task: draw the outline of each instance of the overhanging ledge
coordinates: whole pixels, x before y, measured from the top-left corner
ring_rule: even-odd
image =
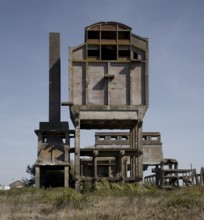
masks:
[[[136,120],[138,119],[138,115],[136,111],[80,111],[80,120]]]

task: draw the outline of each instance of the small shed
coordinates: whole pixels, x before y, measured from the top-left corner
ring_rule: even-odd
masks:
[[[12,188],[20,188],[24,187],[24,183],[22,181],[18,180],[8,185]]]

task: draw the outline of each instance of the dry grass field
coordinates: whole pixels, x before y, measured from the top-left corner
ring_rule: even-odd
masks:
[[[192,187],[179,189],[175,189],[171,191],[160,190],[152,187],[129,184],[123,186],[116,184],[109,185],[106,181],[98,184],[93,192],[88,186],[86,192],[79,193],[72,189],[59,188],[49,189],[35,189],[29,188],[17,189],[13,189],[9,191],[0,191],[0,220],[59,220],[64,219],[69,220],[143,220],[148,219],[159,220],[168,219],[191,220],[204,219],[204,189],[199,187]]]

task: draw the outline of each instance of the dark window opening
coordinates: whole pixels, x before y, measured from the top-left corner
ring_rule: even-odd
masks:
[[[106,40],[107,39],[108,40],[115,39],[116,41],[117,36],[117,32],[115,31],[102,31],[101,34],[101,39]]]
[[[128,50],[119,50],[119,57],[125,57],[129,58],[130,56],[130,51]]]
[[[100,55],[100,50],[98,45],[88,45],[88,53],[87,51],[88,57],[96,58],[99,59]]]
[[[138,53],[134,52],[133,53],[133,59],[138,59]]]
[[[43,166],[41,169],[41,171],[43,178],[42,177],[41,187],[49,188],[50,187],[63,187],[64,185],[64,172],[63,167],[59,166],[60,167],[54,166],[55,167],[49,166],[51,167]]]
[[[113,45],[102,45],[101,50],[102,50],[101,53],[101,59],[104,60],[117,60],[117,47]]]
[[[119,31],[118,34],[118,39],[123,40],[129,40],[130,38],[130,32],[128,31]]]
[[[100,177],[108,177],[109,175],[109,171],[108,166],[98,165],[97,168],[97,175]]]
[[[99,57],[100,53],[99,50],[88,50],[88,57]]]
[[[99,39],[100,37],[100,32],[98,31],[88,31],[88,39]]]

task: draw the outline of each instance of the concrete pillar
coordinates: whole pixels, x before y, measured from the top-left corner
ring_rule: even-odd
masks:
[[[137,141],[136,137],[136,133],[137,129],[136,130],[136,125],[130,129],[130,147],[135,149],[137,145],[136,142]],[[134,156],[130,157],[130,176],[133,178],[135,178],[136,174],[136,158],[137,157]]]
[[[112,177],[112,172],[111,159],[109,159],[108,164],[109,162],[108,171],[108,177]]]
[[[122,182],[124,182],[125,174],[125,169],[124,158],[125,152],[126,151],[122,150],[120,152],[120,177],[122,178]]]
[[[69,187],[69,165],[67,166],[65,166],[64,169],[64,187]]]
[[[94,151],[93,154],[93,171],[94,181],[96,181],[98,176],[97,173],[98,173],[97,170],[97,159],[98,151]]]
[[[136,132],[136,137],[137,149],[142,151],[143,147],[143,143],[142,138],[143,138],[142,131],[142,126],[139,122],[137,125]],[[143,179],[143,155],[139,155],[141,156],[137,157],[136,162],[136,177],[138,177],[142,179]]]
[[[79,191],[80,191],[80,120],[78,117],[76,120],[75,137],[75,189]]]
[[[69,183],[70,167],[70,162],[69,147],[70,149],[69,144],[69,132],[65,132],[65,140],[64,149],[65,155],[64,162],[65,160],[64,175],[64,185],[65,187],[69,187]]]
[[[40,167],[39,166],[35,166],[35,184],[36,188],[40,188]]]
[[[124,176],[126,179],[127,175],[127,160],[128,162],[127,158],[124,158]]]

